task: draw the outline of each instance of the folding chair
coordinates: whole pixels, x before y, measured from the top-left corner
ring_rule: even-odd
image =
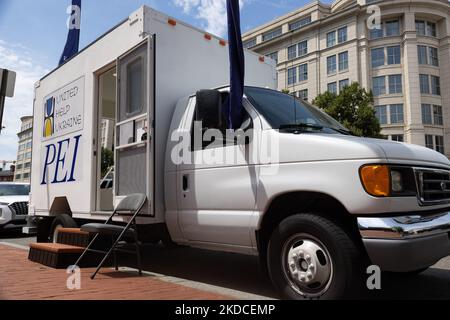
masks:
[[[142,275],[142,270],[140,246],[138,235],[136,219],[140,211],[143,207],[147,200],[146,195],[140,194],[132,194],[123,199],[106,222],[106,224],[92,223],[81,226],[81,230],[96,235],[75,264],[75,267],[77,267],[87,252],[93,252],[105,254],[103,259],[98,266],[91,278],[93,280],[112,253],[114,256],[114,261],[116,272],[118,269],[118,265],[116,252],[122,252],[136,254],[139,271],[139,275]],[[108,252],[92,249],[91,248],[99,236],[111,236],[112,241],[112,245]],[[133,238],[135,243],[136,250],[134,251],[125,250],[118,245],[124,237]],[[111,224],[115,215],[122,216],[131,216],[130,220],[126,226],[119,226]]]

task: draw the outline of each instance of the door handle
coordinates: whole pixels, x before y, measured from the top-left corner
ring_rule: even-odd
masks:
[[[188,191],[189,187],[189,176],[187,175],[183,175],[182,183],[182,187],[184,192]]]

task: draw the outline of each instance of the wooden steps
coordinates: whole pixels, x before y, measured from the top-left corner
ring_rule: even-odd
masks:
[[[58,269],[62,268],[66,268],[74,264],[83,252],[84,248],[80,247],[57,243],[35,243],[30,245],[29,260],[35,262],[42,264],[46,266]]]
[[[30,244],[29,260],[52,268],[59,269],[67,268],[75,263],[88,245],[91,239],[89,233],[81,231],[81,229],[73,228],[63,228],[58,231],[57,243],[38,243]],[[95,267],[99,262],[99,256],[94,253],[88,253],[79,267]]]

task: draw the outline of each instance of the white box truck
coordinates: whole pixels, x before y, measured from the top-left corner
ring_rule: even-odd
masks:
[[[242,130],[244,139],[219,139],[219,134],[224,132],[220,101],[226,101],[230,88],[221,86],[228,83],[229,71],[227,45],[224,41],[144,6],[122,23],[37,83],[34,108],[34,132],[30,212],[38,221],[38,238],[44,241],[55,237],[59,227],[75,227],[92,220],[104,221],[122,198],[133,193],[145,193],[149,200],[140,220],[145,241],[170,241],[187,246],[246,254],[257,255],[283,298],[298,299],[342,298],[364,283],[358,276],[365,265],[374,264],[386,272],[420,272],[450,254],[450,162],[444,155],[419,146],[352,136],[338,123],[311,105],[275,90],[276,75],[273,62],[246,51],[246,82]],[[198,121],[217,136],[200,128],[200,142],[196,137]]]

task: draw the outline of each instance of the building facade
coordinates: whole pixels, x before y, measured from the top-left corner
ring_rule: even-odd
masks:
[[[31,167],[32,151],[33,117],[29,116],[21,117],[21,131],[18,133],[19,143],[17,158],[14,177],[14,182],[30,182],[31,176]]]
[[[312,101],[318,94],[328,91],[337,93],[348,84],[357,82],[374,93],[377,116],[382,126],[382,132],[388,139],[416,144],[428,147],[450,156],[450,3],[446,0],[338,0],[330,5],[315,1],[297,10],[248,32],[243,35],[244,47],[260,54],[273,58],[277,64],[279,90],[287,90],[299,97]],[[381,14],[380,25],[375,18]]]

